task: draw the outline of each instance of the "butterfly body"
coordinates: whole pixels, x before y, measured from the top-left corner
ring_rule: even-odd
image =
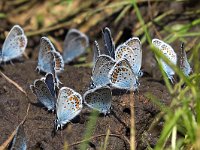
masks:
[[[111,70],[110,70],[109,74],[108,78],[109,76],[111,86],[120,89],[122,89],[134,91],[138,88],[138,84],[136,76],[135,76],[129,63],[128,60],[124,59],[122,59],[115,63],[115,64]]]
[[[162,52],[175,66],[177,63],[177,56],[172,47],[166,43],[158,39],[153,39],[152,42],[152,44]],[[161,63],[163,70],[164,70],[168,77],[171,80],[172,84],[174,79],[173,77],[175,74],[174,70],[169,66],[161,59]]]
[[[56,51],[53,45],[49,39],[45,37],[42,37],[40,41],[40,46],[39,50],[38,63],[37,68],[40,72],[41,71],[48,73],[53,73],[52,71],[54,68],[56,73],[60,73],[63,69],[64,71],[64,62],[62,57],[59,52]]]
[[[62,129],[62,128],[65,124],[69,122],[78,115],[81,111],[83,106],[82,105],[82,98],[80,94],[71,89],[67,87],[63,87],[59,90],[58,99],[57,97],[56,111],[57,117],[56,122],[55,120],[57,131],[59,127],[60,128]]]
[[[72,61],[76,58],[83,54],[86,50],[86,48],[87,48],[89,44],[89,40],[87,36],[79,31],[75,29],[71,29],[67,34],[64,41],[63,56],[64,62],[67,63],[71,62]]]
[[[95,86],[104,86],[108,84],[109,84],[110,80],[109,82],[108,74],[110,70],[114,65],[115,63],[114,59],[113,59],[110,57],[106,55],[100,55],[97,59],[94,67],[92,73],[92,78],[91,76],[92,81]]]
[[[104,114],[105,115],[109,113],[110,113],[111,104],[112,98],[112,94],[110,88],[106,86],[107,87],[103,87],[99,86],[101,87],[96,87],[95,89],[91,89],[86,92],[83,97],[84,101],[84,102],[87,106],[100,112]]]
[[[34,84],[30,86],[30,87],[32,91],[36,96],[39,102],[42,103],[50,112],[50,110],[53,111],[55,110],[56,102],[56,97],[55,88],[54,79],[52,74],[47,74],[45,78],[45,80],[41,79],[37,80],[35,80]]]
[[[103,38],[104,48],[104,52],[102,53],[106,55],[109,56],[114,59],[115,57],[115,47],[112,37],[110,29],[107,27],[105,27],[102,32]]]
[[[4,42],[2,49],[1,51],[0,49],[0,62],[4,62],[11,61],[11,60],[19,57],[22,56],[23,52],[24,52],[27,45],[27,38],[24,33],[23,29],[18,25],[15,25],[10,31]]]
[[[192,72],[192,68],[190,66],[189,62],[188,62],[186,53],[184,49],[183,44],[181,46],[181,52],[180,56],[181,54],[180,59],[180,68],[186,76],[190,76],[188,75]]]
[[[93,52],[93,61],[94,65],[97,59],[100,55],[100,49],[97,41],[94,41]]]
[[[135,37],[133,37],[131,38],[124,43],[118,46],[115,52],[115,60],[123,59],[124,58],[128,60],[134,73],[137,78],[142,76],[142,71],[139,69],[141,69],[142,59],[142,53],[141,44],[139,38]]]

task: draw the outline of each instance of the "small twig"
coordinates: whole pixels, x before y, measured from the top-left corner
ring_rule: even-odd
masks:
[[[68,147],[74,146],[87,141],[97,138],[108,135],[106,134],[99,134],[101,135],[97,135],[84,140],[73,143],[68,145]],[[111,134],[108,136],[116,137],[121,139],[125,141],[129,144],[130,144],[129,140],[127,138],[123,137],[120,135],[115,134]]]
[[[9,144],[12,140],[17,132],[17,128],[16,128],[5,142],[0,146],[0,150],[5,150],[8,146]],[[26,120],[26,118],[27,118],[30,107],[30,103],[29,102],[27,109],[26,114],[23,120],[22,120],[18,126],[23,125]]]
[[[27,106],[26,114],[24,118],[20,124],[24,124],[24,122],[25,122],[29,112],[30,107],[30,103],[28,103],[28,108]]]
[[[5,142],[0,146],[0,150],[5,150],[10,142],[11,142],[17,131],[17,128],[16,128]]]
[[[30,107],[30,98],[28,96],[26,91],[17,83],[8,77],[3,73],[0,71],[1,76],[7,80],[8,82],[12,84],[24,94],[25,94],[26,98],[27,98],[29,103],[27,109],[27,111],[25,112],[27,112],[25,117],[21,123],[23,124],[26,119],[26,118],[28,115],[28,114]]]

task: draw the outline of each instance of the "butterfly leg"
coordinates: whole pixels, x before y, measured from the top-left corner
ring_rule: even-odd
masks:
[[[55,83],[58,88],[59,88],[59,84],[63,84],[59,79],[57,75],[56,75],[55,79]]]
[[[14,62],[13,64],[12,60],[10,60],[10,64],[14,66]]]
[[[176,82],[176,81],[173,76],[170,76],[169,78],[172,84],[174,85]]]
[[[138,77],[142,77],[144,73],[143,72],[141,69],[138,73]]]
[[[38,68],[37,66],[35,70],[39,75],[40,71],[39,66]]]

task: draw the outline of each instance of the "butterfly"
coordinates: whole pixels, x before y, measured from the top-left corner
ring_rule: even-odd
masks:
[[[190,76],[188,75],[192,72],[192,68],[190,66],[189,62],[188,62],[186,53],[184,47],[184,43],[182,43],[181,47],[180,62],[180,68],[186,76]]]
[[[153,39],[152,42],[152,44],[162,52],[175,66],[177,63],[177,56],[172,47],[166,43],[158,39]],[[174,79],[173,77],[175,74],[174,70],[169,66],[161,59],[161,65],[163,69],[172,83],[174,83]]]
[[[56,115],[57,117],[55,121],[56,129],[58,130],[59,128],[63,129],[62,128],[65,124],[69,122],[78,115],[81,111],[83,106],[82,103],[82,98],[80,94],[74,91],[74,90],[67,87],[62,87],[59,91],[59,92],[56,105]]]
[[[121,59],[124,58],[128,60],[134,73],[137,78],[142,76],[143,74],[143,72],[139,69],[141,69],[142,61],[142,52],[141,43],[139,39],[140,38],[134,37],[131,38],[124,43],[118,46],[115,52],[115,59],[116,61]]]
[[[49,111],[54,111],[56,106],[56,96],[54,78],[53,74],[49,73],[47,74],[46,74],[45,78],[38,79],[34,81],[34,84],[30,86],[30,87],[32,91],[36,96],[39,102],[45,106],[48,110]]]
[[[96,89],[91,89],[86,92],[85,93],[83,97],[84,101],[84,102],[87,106],[93,109],[97,110],[105,115],[109,113],[110,113],[110,112],[112,97],[111,89],[107,86],[105,87],[101,87],[101,86],[99,87],[94,88]]]
[[[135,75],[127,59],[123,58],[123,59],[117,61],[110,71],[108,77],[109,77],[111,86],[120,89],[122,89],[134,91],[137,90],[138,86],[138,83]]]
[[[94,41],[93,52],[93,61],[94,65],[97,59],[100,55],[100,49],[97,41]]]
[[[16,131],[17,130],[15,135],[14,136],[14,137],[9,145],[9,149],[12,150],[25,150],[27,149],[26,138],[23,125],[21,124],[17,127]]]
[[[0,62],[2,62],[11,61],[11,60],[16,58],[22,56],[23,52],[24,52],[27,45],[27,39],[26,34],[25,36],[23,29],[18,25],[14,25],[16,26],[13,26],[6,38],[3,44],[3,46],[1,50],[0,51]]]
[[[115,46],[112,38],[110,29],[107,27],[105,27],[102,32],[104,45],[104,54],[109,56],[114,59],[115,59]]]
[[[86,50],[86,49],[89,45],[89,40],[87,36],[79,31],[75,29],[71,29],[67,34],[64,41],[63,56],[64,62],[67,63],[71,62],[72,61],[76,58],[83,54]]]
[[[59,52],[56,51],[53,45],[50,40],[46,37],[42,37],[40,41],[39,55],[38,58],[38,64],[36,69],[40,70],[38,71],[43,71],[47,73],[53,73],[52,70],[55,69],[55,72],[58,73],[59,73],[64,70],[64,62],[62,57]]]
[[[92,71],[92,78],[91,76],[92,83],[91,88],[93,88],[97,86],[104,86],[110,83],[108,76],[108,74],[110,70],[114,65],[115,63],[114,58],[113,60],[110,56],[104,55],[100,55],[97,59],[95,63],[94,67]]]

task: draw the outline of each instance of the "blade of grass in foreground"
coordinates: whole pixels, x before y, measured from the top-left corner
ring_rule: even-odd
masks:
[[[135,112],[134,105],[134,100],[135,102],[134,94],[132,91],[130,94],[130,100],[129,98],[130,102],[131,115],[130,122],[131,126],[131,130],[130,133],[131,131],[130,140],[130,148],[131,150],[135,150],[136,146],[135,145],[135,115],[134,110]]]
[[[89,140],[86,139],[90,139],[90,136],[91,138],[93,132],[95,128],[96,123],[99,113],[97,111],[93,111],[89,117],[89,120],[87,124],[83,139],[86,140],[85,142],[81,143],[79,149],[82,150],[86,150],[88,145]]]
[[[156,145],[155,150],[158,150],[163,149],[164,146],[166,142],[167,141],[170,134],[171,133],[174,126],[179,118],[183,113],[183,111],[184,110],[180,109],[179,110],[178,109],[174,115],[173,113],[173,116],[169,118],[168,119],[165,124],[160,137]]]
[[[103,148],[102,150],[106,150],[107,148],[109,137],[110,133],[110,129],[108,129],[106,135]]]

